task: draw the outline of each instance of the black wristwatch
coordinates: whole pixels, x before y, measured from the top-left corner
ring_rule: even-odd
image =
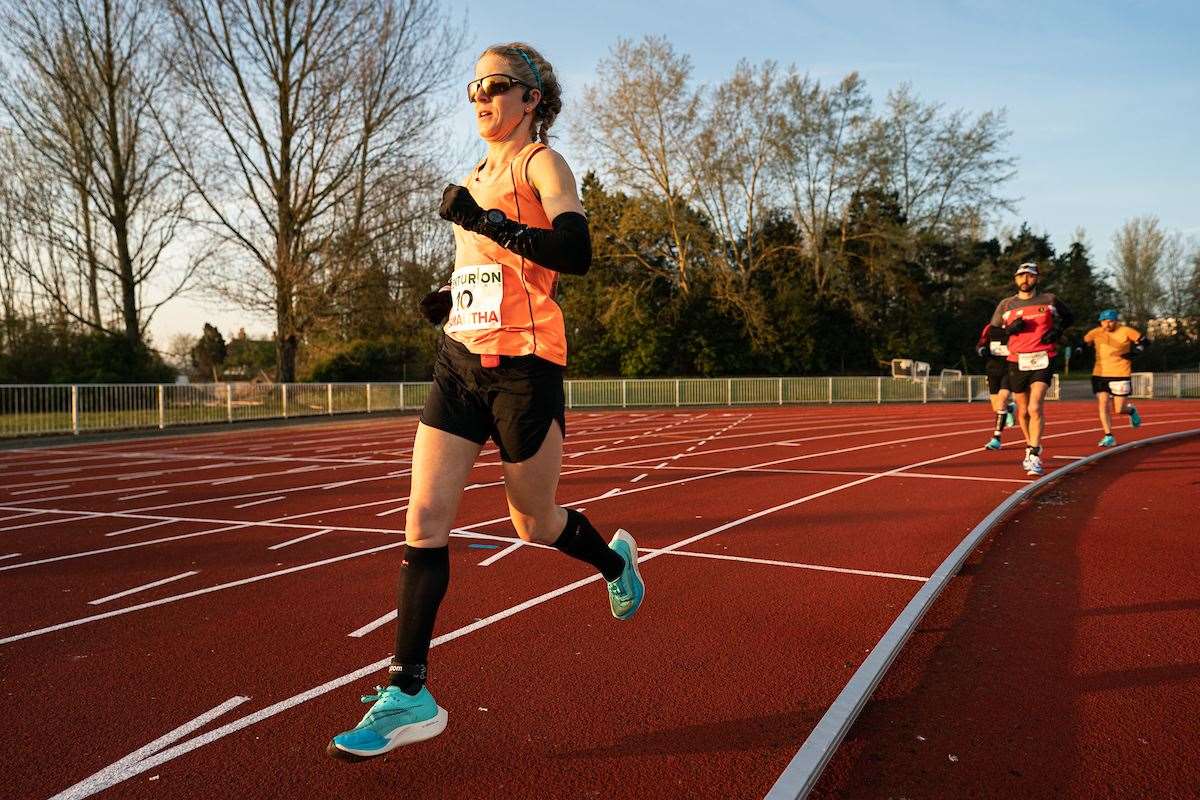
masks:
[[[486,224],[494,226],[499,225],[505,222],[507,218],[503,211],[498,209],[488,209],[484,215],[484,220]]]

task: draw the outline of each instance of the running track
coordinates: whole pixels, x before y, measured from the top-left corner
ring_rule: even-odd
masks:
[[[443,736],[372,762],[352,766],[323,756],[326,740],[362,714],[356,696],[379,679],[392,643],[390,622],[414,418],[392,418],[0,452],[0,676],[6,732],[0,751],[12,797],[277,797],[763,797],[855,669],[926,578],[980,518],[1028,480],[1018,468],[1019,449],[984,453],[991,423],[985,404],[974,405],[733,409],[571,414],[560,502],[585,508],[601,531],[627,527],[642,546],[647,603],[630,624],[612,620],[602,586],[586,567],[545,548],[516,545],[504,514],[498,455],[485,449],[462,504],[451,549],[452,581],[436,634],[431,686],[452,720]],[[1098,435],[1092,403],[1053,403],[1045,445],[1049,468],[1092,452]],[[1200,406],[1148,401],[1140,431],[1117,430],[1120,441],[1200,427]]]

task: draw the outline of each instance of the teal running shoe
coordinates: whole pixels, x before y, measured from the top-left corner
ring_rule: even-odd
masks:
[[[1140,426],[1142,422],[1141,418],[1135,407],[1131,404],[1129,407],[1129,414],[1132,427],[1136,428]]]
[[[447,723],[448,713],[438,706],[429,690],[424,686],[417,695],[408,695],[396,686],[377,687],[375,694],[361,696],[362,702],[373,704],[355,728],[334,736],[327,747],[328,755],[351,761],[358,761],[382,755],[398,747],[430,739],[443,731]]]
[[[994,437],[985,445],[985,449],[990,450],[997,450],[1001,449],[1002,445],[1001,439],[998,437]]]
[[[1016,408],[1014,403],[1010,402],[1006,404],[1006,427],[1012,427],[1016,424],[1014,416]]]
[[[628,620],[636,613],[644,597],[645,588],[637,566],[638,553],[635,540],[627,531],[620,529],[612,538],[609,547],[622,556],[626,563],[625,570],[617,579],[608,583],[608,589],[611,611],[614,617],[620,620]]]
[[[1112,447],[1116,445],[1116,440],[1112,434],[1107,434],[1099,441],[1098,446],[1102,448]]]

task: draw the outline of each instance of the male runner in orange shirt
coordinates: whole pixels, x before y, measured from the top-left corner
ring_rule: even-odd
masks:
[[[1112,433],[1112,412],[1114,405],[1117,414],[1127,414],[1130,418],[1131,426],[1135,428],[1141,424],[1141,419],[1134,405],[1126,400],[1132,392],[1131,376],[1132,372],[1131,359],[1144,350],[1149,341],[1133,328],[1120,324],[1118,312],[1114,309],[1106,309],[1099,314],[1099,326],[1087,332],[1083,340],[1085,345],[1094,347],[1096,356],[1092,380],[1093,393],[1097,396],[1099,416],[1105,434],[1097,446],[1110,447],[1117,443]]]

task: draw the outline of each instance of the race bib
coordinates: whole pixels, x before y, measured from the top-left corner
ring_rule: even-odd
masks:
[[[1007,345],[1001,342],[993,341],[989,343],[989,349],[992,356],[1005,356],[1009,355],[1009,350]]]
[[[1132,390],[1132,385],[1130,380],[1121,380],[1108,382],[1109,393],[1115,396],[1125,397],[1131,394]]]
[[[503,267],[499,264],[480,265],[456,267],[451,278],[452,308],[445,328],[448,332],[490,330],[502,327],[501,308],[503,297]]]
[[[1044,352],[1022,353],[1018,355],[1018,365],[1020,371],[1033,371],[1045,369],[1049,366],[1049,354]]]

